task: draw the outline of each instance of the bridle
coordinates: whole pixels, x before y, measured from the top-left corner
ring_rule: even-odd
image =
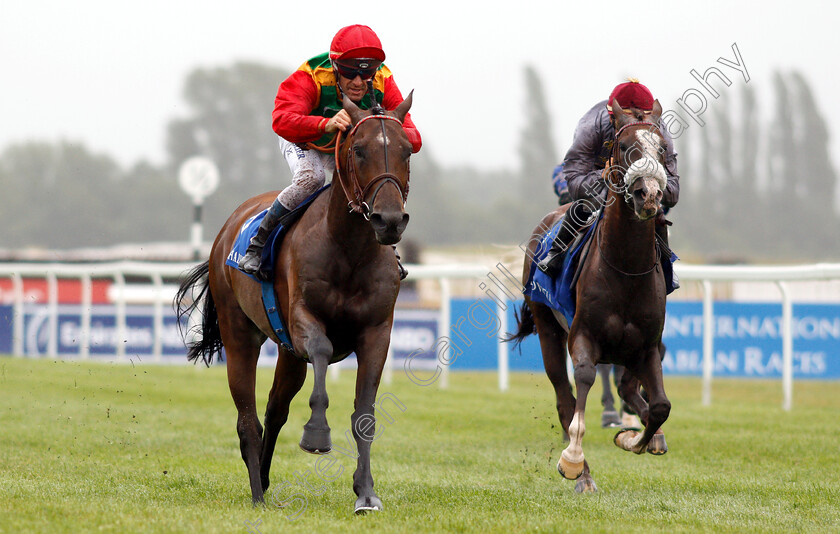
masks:
[[[348,167],[347,173],[350,184],[345,184],[341,167],[340,148],[342,131],[337,134],[335,148],[335,159],[339,182],[347,198],[350,211],[360,213],[366,220],[370,220],[371,211],[377,195],[384,186],[389,183],[396,187],[401,196],[404,205],[407,199],[409,187],[407,180],[405,190],[401,185],[396,175],[388,171],[388,155],[385,122],[389,120],[396,122],[402,127],[402,122],[397,118],[386,115],[369,115],[359,120],[353,127],[347,136],[346,141],[352,139],[359,127],[368,120],[381,120],[381,124],[383,139],[385,171],[375,177],[362,189],[359,181],[356,169],[355,154],[352,143],[346,142]],[[370,201],[366,200],[371,190]]]
[[[596,236],[598,249],[602,260],[611,268],[620,274],[630,277],[644,276],[655,270],[659,264],[658,242],[655,241],[654,250],[655,248],[654,261],[652,267],[643,272],[633,273],[626,272],[611,264],[604,253],[601,244],[601,230],[604,226],[599,226]],[[611,162],[620,162],[620,145],[618,141],[619,137],[624,130],[631,127],[645,125],[660,131],[659,126],[653,123],[645,121],[636,121],[623,126],[616,132],[612,149]],[[624,192],[625,202],[632,207],[632,195],[628,194],[629,186]]]

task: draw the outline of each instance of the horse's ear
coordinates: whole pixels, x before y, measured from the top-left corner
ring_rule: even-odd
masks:
[[[658,123],[662,114],[662,108],[657,98],[654,102],[651,113],[655,123]]]
[[[364,111],[359,108],[350,98],[345,97],[343,100],[343,109],[348,112],[353,123],[357,123],[364,115]]]
[[[413,99],[413,89],[402,103],[397,106],[394,111],[395,116],[402,122],[405,120],[405,117],[411,107]]]
[[[626,114],[616,98],[611,103],[613,114],[615,121],[615,127],[616,131],[620,130],[624,125],[629,124],[633,120],[632,117]]]

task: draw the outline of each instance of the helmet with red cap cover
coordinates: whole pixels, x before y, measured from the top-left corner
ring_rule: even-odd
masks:
[[[607,108],[610,114],[613,114],[612,103],[617,99],[620,106],[625,109],[634,108],[644,111],[651,111],[654,104],[654,98],[650,90],[637,79],[629,77],[628,81],[616,86],[611,93],[607,102]]]

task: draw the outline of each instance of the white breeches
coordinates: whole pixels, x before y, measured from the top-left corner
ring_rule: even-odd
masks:
[[[333,152],[322,152],[313,149],[303,150],[297,144],[289,142],[281,137],[279,141],[280,147],[292,173],[292,183],[280,192],[277,198],[284,207],[291,210],[298,206],[302,201],[322,187],[326,182],[328,175],[331,180],[335,165]]]

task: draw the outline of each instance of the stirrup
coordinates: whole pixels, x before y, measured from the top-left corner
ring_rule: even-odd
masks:
[[[408,272],[398,259],[399,278],[401,282],[403,280],[408,276]]]

